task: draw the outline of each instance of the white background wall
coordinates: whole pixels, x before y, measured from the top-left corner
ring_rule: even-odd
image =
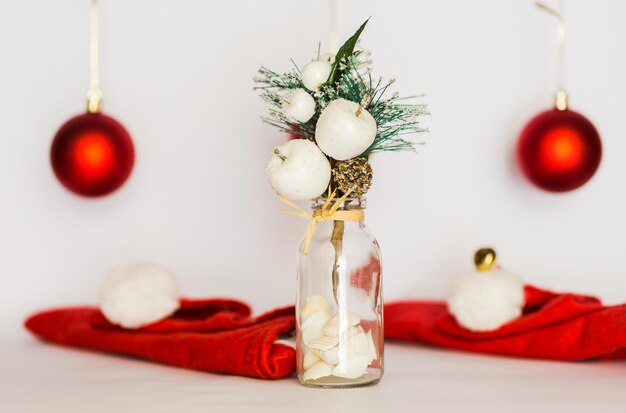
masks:
[[[319,39],[326,45],[328,33],[328,2],[279,0],[247,1],[102,0],[102,71],[106,111],[127,125],[136,145],[137,163],[131,179],[118,193],[100,200],[85,200],[69,194],[57,183],[49,167],[49,146],[56,129],[69,117],[83,110],[88,81],[88,0],[0,0],[0,335],[19,334],[21,320],[30,312],[49,306],[94,302],[100,280],[113,266],[138,260],[155,260],[177,271],[183,292],[189,296],[234,296],[250,301],[258,311],[293,302],[296,246],[307,223],[278,213],[279,204],[262,173],[269,151],[285,138],[258,120],[267,108],[251,90],[251,78],[259,64],[288,71],[290,56],[302,65],[312,57]],[[386,300],[402,297],[444,297],[454,279],[471,270],[473,249],[486,244],[496,247],[503,264],[530,282],[550,288],[598,294],[610,303],[626,302],[626,145],[623,110],[626,93],[626,2],[569,0],[565,6],[568,25],[567,74],[572,108],[589,115],[602,135],[605,153],[600,170],[588,186],[567,195],[549,195],[528,185],[515,170],[513,150],[518,132],[531,115],[549,106],[553,90],[554,22],[525,0],[433,0],[407,1],[339,0],[340,39],[346,39],[367,16],[373,16],[361,43],[373,52],[377,73],[398,78],[397,87],[403,94],[425,93],[433,115],[424,122],[432,130],[419,154],[383,154],[373,157],[375,184],[369,196],[368,223],[383,247]]]

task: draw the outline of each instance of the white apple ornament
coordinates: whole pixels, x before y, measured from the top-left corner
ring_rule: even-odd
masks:
[[[298,89],[294,89],[284,101],[282,106],[285,117],[291,121],[295,121],[305,123],[309,121],[315,113],[315,108],[316,104],[314,98],[307,92],[303,89],[299,88]]]
[[[327,189],[331,176],[331,167],[329,161],[316,144],[306,139],[294,139],[282,145],[275,149],[266,167],[266,174],[273,189],[279,194],[292,201],[311,199],[319,197]]]
[[[319,56],[318,60],[331,62],[329,63],[333,64],[335,61],[335,54],[331,53],[324,53]]]
[[[301,78],[302,82],[306,88],[312,91],[318,91],[320,85],[327,81],[332,69],[331,62],[327,60],[314,60],[303,66],[301,70]]]
[[[316,127],[315,138],[321,150],[329,156],[337,160],[347,160],[360,155],[374,142],[377,131],[377,126],[376,122],[370,113],[364,109],[365,104],[360,105],[354,102],[343,99],[336,99],[329,103],[320,115]]]

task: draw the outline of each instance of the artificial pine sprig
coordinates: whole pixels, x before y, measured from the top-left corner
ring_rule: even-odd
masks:
[[[419,119],[428,113],[425,105],[404,103],[415,96],[401,98],[398,93],[393,93],[389,97],[385,96],[389,87],[394,83],[393,79],[385,82],[380,78],[373,79],[371,74],[369,54],[356,48],[357,41],[367,22],[367,20],[347,42],[339,49],[328,80],[315,92],[309,92],[316,101],[315,113],[310,120],[305,123],[292,121],[286,118],[283,112],[283,103],[290,92],[295,89],[306,89],[301,81],[299,70],[295,64],[290,72],[280,74],[262,66],[254,78],[254,89],[260,91],[260,95],[269,105],[269,117],[264,117],[263,121],[283,131],[296,136],[315,141],[315,128],[320,114],[331,101],[338,99],[344,99],[361,104],[367,94],[370,102],[365,108],[375,120],[377,125],[377,133],[374,141],[361,156],[368,156],[371,152],[390,151],[415,150],[419,143],[406,139],[407,135],[428,131],[420,126]]]
[[[283,103],[290,91],[300,88],[305,89],[296,66],[292,71],[282,74],[273,71],[265,67],[261,67],[258,71],[257,75],[252,79],[255,83],[254,90],[260,91],[260,97],[270,105],[269,112],[270,116],[261,118],[263,121],[273,126],[278,128],[282,131],[305,139],[314,140],[315,132],[315,126],[318,117],[321,110],[317,109],[315,114],[312,119],[305,123],[294,122],[286,118],[283,112]]]

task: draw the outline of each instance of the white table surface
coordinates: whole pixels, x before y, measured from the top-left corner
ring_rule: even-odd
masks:
[[[527,413],[548,412],[589,413],[626,412],[626,361],[571,363],[534,361],[484,356],[392,343],[386,346],[386,374],[378,386],[348,390],[321,390],[304,388],[293,378],[270,381],[189,371],[132,359],[58,347],[24,337],[0,341],[0,413],[41,412],[49,413],[148,412],[317,412],[450,412],[459,413],[470,412]]]

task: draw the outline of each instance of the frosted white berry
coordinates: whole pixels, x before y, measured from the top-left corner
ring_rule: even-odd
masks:
[[[331,53],[324,53],[319,56],[318,60],[331,62],[329,63],[333,64],[335,61],[335,54]]]
[[[276,148],[272,154],[266,168],[266,174],[273,189],[279,194],[290,200],[299,200],[312,199],[318,197],[327,189],[331,175],[331,167],[329,161],[315,143],[305,139],[294,139]]]
[[[179,294],[174,274],[158,265],[151,263],[138,263],[117,268],[108,275],[101,286],[99,293],[100,308],[105,317],[112,323],[130,329],[138,328],[153,323],[169,316],[179,308]]]
[[[285,117],[291,121],[295,121],[305,123],[309,121],[315,113],[315,108],[316,104],[314,98],[307,92],[303,89],[299,88],[292,91],[284,101],[282,106]]]
[[[501,269],[493,269],[488,271],[475,272],[462,280],[456,287],[448,301],[448,307],[450,312],[455,318],[458,323],[469,330],[479,332],[496,330],[503,325],[520,317],[522,313],[525,298],[523,283],[519,277]]]
[[[320,148],[325,154],[337,160],[345,160],[361,155],[374,141],[377,131],[377,125],[371,114],[365,109],[359,109],[359,104],[343,99],[336,99],[329,103],[320,115],[316,127],[315,138]]]
[[[306,88],[312,91],[317,91],[320,85],[327,81],[331,71],[332,66],[329,60],[314,60],[303,66],[301,70],[301,78],[302,82]]]

